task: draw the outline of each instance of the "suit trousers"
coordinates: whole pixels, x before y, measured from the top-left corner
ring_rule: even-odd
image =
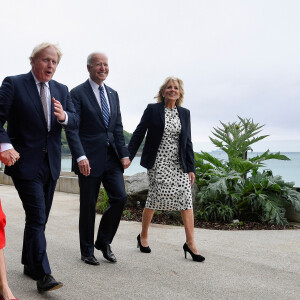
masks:
[[[39,170],[37,177],[33,180],[21,180],[13,176],[12,178],[21,200],[25,211],[25,225],[23,241],[22,260],[22,264],[26,265],[30,268],[33,275],[38,278],[42,277],[45,274],[51,274],[51,271],[47,255],[46,248],[45,228],[51,208],[56,184],[56,180],[53,180],[51,175],[48,158],[48,156],[45,152],[45,156]]]
[[[95,217],[95,209],[101,183],[102,183],[109,197],[109,204],[102,216],[99,226],[96,243],[99,244],[111,244],[118,228],[127,197],[125,189],[122,166],[112,147],[108,147],[107,156],[105,160],[105,167],[101,176],[95,177],[85,176],[81,174],[78,175],[80,190],[80,207],[79,226],[80,244],[81,254],[84,256],[89,256],[94,254],[94,239]]]

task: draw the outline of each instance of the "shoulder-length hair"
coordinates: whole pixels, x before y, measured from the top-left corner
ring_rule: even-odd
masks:
[[[181,106],[182,106],[183,101],[184,97],[183,81],[179,78],[171,76],[170,76],[166,78],[163,84],[160,88],[158,93],[157,96],[153,97],[157,99],[157,102],[163,102],[164,100],[163,94],[166,88],[170,81],[178,82],[180,95],[179,97],[176,101],[176,105]]]

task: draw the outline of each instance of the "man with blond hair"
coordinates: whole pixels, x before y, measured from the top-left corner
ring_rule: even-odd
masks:
[[[29,73],[5,78],[0,89],[0,135],[1,159],[6,166],[5,173],[11,176],[22,202],[25,212],[25,224],[22,255],[22,263],[24,267],[24,274],[37,281],[37,288],[39,292],[50,291],[61,287],[62,283],[55,280],[51,272],[46,250],[45,228],[51,207],[56,183],[60,173],[61,155],[61,133],[62,127],[69,131],[78,127],[78,117],[75,110],[67,87],[51,79],[61,58],[61,52],[55,44],[43,43],[35,47],[30,57],[30,61],[32,68]],[[2,127],[7,121],[7,131]]]

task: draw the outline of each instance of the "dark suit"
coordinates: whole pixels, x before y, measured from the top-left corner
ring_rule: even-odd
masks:
[[[149,104],[145,110],[140,122],[137,127],[132,136],[128,148],[130,155],[130,160],[133,160],[139,147],[145,136],[147,131],[147,134],[145,143],[141,158],[141,165],[150,170],[154,165],[160,143],[163,135],[165,123],[164,106],[164,102],[154,104]],[[189,110],[179,106],[177,108],[182,128],[180,134],[179,147],[180,155],[183,167],[185,173],[191,172],[195,172],[194,155],[191,137],[190,114]]]
[[[94,254],[94,237],[95,215],[95,207],[101,182],[102,182],[109,197],[109,205],[103,215],[100,222],[96,244],[110,244],[117,230],[121,216],[126,200],[126,195],[123,177],[123,168],[120,159],[129,156],[125,143],[118,96],[117,92],[106,85],[105,87],[110,106],[110,120],[108,128],[106,128],[100,107],[88,79],[87,81],[72,90],[71,95],[80,121],[78,130],[71,131],[67,133],[67,138],[69,142],[73,158],[73,168],[79,179],[80,193],[80,212],[79,227],[81,254],[84,256],[89,256]],[[85,155],[89,161],[91,172],[89,176],[85,176],[80,173],[76,159]]]
[[[41,101],[33,75],[29,73],[5,78],[0,89],[0,143],[11,143],[16,151],[20,152],[20,158],[15,165],[5,168],[5,173],[11,176],[22,201],[26,216],[22,257],[22,263],[29,266],[35,276],[40,277],[45,274],[51,273],[46,251],[45,228],[51,207],[55,186],[60,173],[61,161],[61,133],[62,127],[53,113],[54,109],[51,101],[51,129],[48,131]],[[51,97],[54,97],[61,102],[64,110],[68,115],[68,124],[65,129],[75,129],[78,125],[78,119],[68,91],[67,87],[51,79],[49,83]],[[7,121],[7,132],[2,128]]]

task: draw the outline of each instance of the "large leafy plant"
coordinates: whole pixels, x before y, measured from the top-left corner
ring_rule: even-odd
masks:
[[[273,176],[271,169],[259,173],[259,168],[265,166],[263,162],[270,159],[289,160],[289,158],[279,152],[272,153],[268,150],[263,153],[252,158],[247,158],[247,153],[252,150],[251,145],[267,137],[267,135],[258,136],[263,126],[255,123],[250,119],[245,119],[238,117],[240,121],[227,124],[220,122],[222,126],[215,128],[213,133],[214,137],[209,138],[215,146],[227,153],[228,160],[220,160],[206,152],[195,153],[196,173],[196,181],[200,191],[197,196],[197,217],[207,220],[229,222],[236,218],[242,218],[283,225],[288,224],[284,214],[287,206],[292,205],[296,211],[300,211],[300,193],[293,188],[294,183],[284,182],[280,176]]]

